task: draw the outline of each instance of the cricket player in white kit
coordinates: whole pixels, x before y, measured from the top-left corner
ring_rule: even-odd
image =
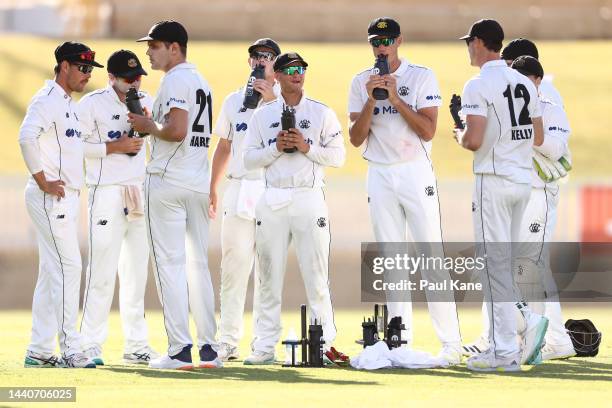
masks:
[[[147,364],[151,358],[157,357],[148,345],[146,324],[144,314],[144,296],[147,279],[149,254],[143,204],[143,185],[145,173],[145,151],[142,147],[144,139],[137,137],[127,137],[130,129],[127,119],[126,94],[131,87],[139,89],[142,75],[147,75],[136,55],[132,51],[120,50],[111,55],[107,63],[109,82],[108,86],[85,95],[79,102],[79,110],[86,163],[86,180],[89,190],[89,259],[86,278],[81,331],[85,353],[99,365],[104,365],[102,354],[103,346],[108,334],[108,320],[117,274],[120,280],[120,311],[125,341],[123,358],[126,362]],[[141,105],[151,111],[153,99],[141,92]]]
[[[253,114],[247,131],[246,150],[244,156],[244,163],[247,170],[263,169],[266,189],[256,208],[256,248],[259,267],[260,290],[253,344],[253,353],[243,361],[246,365],[271,364],[275,361],[274,350],[281,333],[280,315],[283,283],[289,244],[294,241],[298,260],[312,317],[322,323],[326,355],[332,361],[343,356],[331,346],[336,335],[329,285],[329,261],[330,229],[328,211],[323,192],[323,169],[328,166],[339,167],[345,162],[345,151],[341,128],[335,113],[327,106],[306,96],[303,87],[307,64],[301,56],[293,51],[277,56],[274,65],[275,76],[281,87],[281,96],[276,100],[264,105]],[[296,127],[284,131],[280,125],[284,108],[294,110]]]
[[[56,63],[54,80],[48,80],[32,99],[20,129],[19,141],[25,163],[32,176],[29,180],[25,190],[26,207],[36,230],[39,250],[39,271],[33,299],[31,340],[24,362],[25,367],[55,367],[62,366],[95,368],[95,363],[83,353],[80,335],[76,328],[79,308],[79,293],[82,267],[78,239],[79,194],[83,183],[83,147],[80,124],[75,104],[70,95],[74,92],[82,92],[90,77],[94,67],[102,67],[95,59],[95,53],[83,43],[66,42],[56,48],[55,55]],[[55,356],[56,338],[58,338],[62,359]]]
[[[442,237],[437,185],[431,158],[431,147],[436,128],[438,108],[441,104],[440,92],[434,73],[428,68],[413,64],[398,55],[398,49],[402,42],[399,24],[390,17],[373,19],[368,28],[368,38],[375,56],[383,54],[387,55],[391,74],[381,76],[368,69],[356,75],[351,84],[348,108],[350,119],[350,141],[356,148],[366,143],[362,156],[368,161],[367,189],[370,212],[376,242],[406,242],[409,238],[418,243],[442,243]],[[459,364],[461,355],[461,340],[454,296],[450,293],[451,301],[434,301],[428,296],[428,305],[434,328],[443,346],[440,355],[452,364]],[[389,318],[400,316],[407,329],[406,338],[409,347],[412,341],[412,304],[408,302],[388,301]],[[376,100],[372,93],[374,88],[387,89],[389,97],[385,100]],[[451,280],[447,271],[442,279]]]
[[[191,353],[192,341],[189,329],[189,311],[191,310],[197,329],[197,341],[201,368],[221,367],[222,363],[214,349],[216,329],[214,310],[214,293],[208,266],[209,192],[208,148],[210,140],[212,116],[212,96],[209,86],[193,64],[186,62],[188,36],[183,26],[176,21],[163,21],[154,25],[147,36],[137,41],[148,41],[148,54],[153,68],[165,72],[154,103],[152,118],[129,113],[130,121],[136,131],[150,134],[151,154],[145,185],[145,208],[153,265],[169,343],[168,354],[149,362],[150,368],[193,369]]]
[[[475,186],[473,200],[474,233],[477,244],[477,257],[486,257],[486,265],[482,278],[483,287],[491,328],[489,349],[470,358],[466,364],[469,369],[479,371],[520,371],[521,362],[530,362],[541,347],[547,326],[547,319],[525,311],[525,327],[522,331],[524,341],[522,349],[516,339],[519,332],[516,315],[516,307],[524,308],[514,284],[512,272],[513,250],[511,243],[519,241],[521,221],[531,193],[531,153],[534,145],[540,146],[544,139],[541,114],[535,86],[524,76],[508,67],[499,54],[504,36],[502,28],[496,21],[484,19],[473,24],[469,33],[461,39],[466,41],[471,65],[480,67],[480,73],[466,83],[462,97],[462,111],[466,118],[465,130],[455,130],[455,137],[461,146],[474,152],[474,162]]]
[[[217,206],[217,190],[223,174],[227,167],[228,186],[224,194],[222,206],[223,210],[221,276],[219,337],[218,354],[223,361],[239,358],[238,344],[243,334],[243,315],[248,281],[255,262],[255,207],[264,189],[263,175],[262,169],[245,170],[243,156],[247,131],[254,109],[247,109],[243,104],[245,97],[245,86],[226,97],[217,120],[213,133],[220,138],[213,156],[210,191],[211,201],[211,218],[215,218]],[[266,78],[253,81],[253,88],[261,94],[259,106],[275,99],[280,91],[274,79],[273,61],[280,53],[280,48],[276,42],[268,38],[263,38],[256,41],[248,48],[249,56],[249,67],[264,66]],[[254,305],[253,310],[257,310],[259,280],[255,271],[254,280]]]
[[[545,344],[542,350],[542,360],[571,357],[576,353],[563,322],[561,308],[556,291],[550,267],[549,247],[546,243],[551,242],[555,227],[559,197],[559,187],[556,181],[544,182],[539,176],[534,166],[533,175],[532,192],[523,219],[523,224],[520,230],[522,243],[541,242],[541,252],[537,246],[533,246],[536,253],[529,261],[529,266],[518,264],[514,266],[515,278],[519,277],[516,272],[520,269],[531,270],[533,266],[537,266],[536,272],[525,278],[519,284],[532,284],[536,282],[546,288],[547,297],[545,302],[531,302],[530,306],[536,313],[541,313],[550,321],[545,338]],[[562,98],[542,69],[542,75],[538,75],[541,65],[537,59],[539,55],[536,45],[528,39],[518,38],[510,42],[502,51],[501,56],[509,66],[520,56],[529,56],[537,60],[530,63],[536,67],[527,71],[523,69],[524,73],[531,73],[530,79],[536,84],[540,97],[545,138],[543,146],[534,149],[538,151],[544,149],[544,155],[552,158],[553,163],[561,157],[570,158],[568,143],[570,129],[566,114],[563,110]],[[483,332],[479,339],[473,343],[463,346],[466,355],[478,350],[486,350],[489,346],[488,339],[489,323],[485,304],[483,302]]]

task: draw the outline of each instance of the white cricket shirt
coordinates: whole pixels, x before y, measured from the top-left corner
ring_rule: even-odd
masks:
[[[53,80],[46,80],[44,86],[32,97],[19,132],[19,141],[26,143],[38,140],[40,151],[40,161],[47,181],[60,180],[65,182],[66,186],[77,190],[81,188],[83,183],[83,145],[81,137],[81,130],[75,103],[70,96],[66,94],[63,88]]]
[[[151,159],[147,167],[147,173],[158,175],[170,184],[201,193],[209,193],[209,185],[208,151],[210,140],[212,123],[212,94],[207,82],[199,73],[194,65],[186,62],[177,65],[167,72],[162,79],[158,93],[154,102],[153,117],[156,122],[163,124],[172,107],[188,111],[188,129],[186,137],[180,142],[173,142],[165,141],[153,136],[149,137],[151,149]]]
[[[368,137],[365,142],[363,157],[369,161],[381,164],[393,164],[407,162],[415,160],[430,160],[432,142],[422,140],[407,123],[400,114],[387,100],[376,101]],[[425,67],[412,64],[402,57],[400,65],[396,71],[391,74],[396,77],[398,92],[401,99],[415,111],[433,106],[440,107],[442,100],[437,81],[433,71]],[[354,76],[352,82],[349,95],[348,112],[361,112],[368,98],[367,90],[365,85],[372,73],[372,67]]]
[[[568,119],[566,114],[562,107],[542,97],[540,101],[545,138],[542,146],[534,146],[534,149],[538,151],[550,159],[555,161],[564,156],[571,160],[570,150],[568,144],[571,131]],[[532,186],[535,188],[542,188],[546,185],[557,185],[557,181],[546,183],[538,176],[537,172],[534,167],[532,174]]]
[[[298,151],[291,153],[278,152],[276,145],[277,134],[282,130],[281,121],[281,114],[286,103],[281,94],[275,101],[265,104],[254,112],[246,136],[246,148],[244,156],[245,169],[250,170],[263,168],[266,187],[281,188],[320,187],[324,186],[324,166],[339,167],[344,163],[346,153],[340,124],[335,113],[327,106],[303,94],[299,104],[295,108],[296,125],[310,145],[310,151],[305,154]]]
[[[464,88],[462,98],[462,114],[467,115],[477,115],[487,117],[487,122],[482,146],[474,153],[473,174],[492,174],[503,177],[515,183],[531,183],[533,138],[534,134],[531,118],[541,117],[538,94],[534,84],[525,76],[513,69],[508,67],[503,59],[485,63],[478,74],[468,81]]]
[[[144,180],[146,153],[144,145],[135,157],[122,153],[106,154],[106,142],[116,140],[125,132],[129,132],[131,127],[127,120],[128,108],[119,98],[113,87],[109,84],[106,88],[100,89],[87,94],[79,101],[78,106],[79,117],[82,127],[82,136],[84,143],[87,185],[140,185]],[[151,111],[153,104],[152,98],[143,92],[139,92],[141,105]]]
[[[243,155],[244,155],[246,135],[250,120],[255,110],[256,109],[248,109],[243,106],[244,98],[244,86],[238,90],[228,95],[225,99],[222,106],[214,128],[213,133],[221,138],[231,141],[231,155],[227,173],[227,177],[238,179],[244,178],[252,180],[261,179],[262,175],[262,169],[258,169],[247,171],[244,165]],[[280,93],[280,87],[276,82],[273,89],[277,98]],[[261,99],[258,107],[262,107],[263,99]]]

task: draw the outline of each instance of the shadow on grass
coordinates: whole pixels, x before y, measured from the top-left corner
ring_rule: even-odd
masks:
[[[314,384],[347,385],[382,385],[382,383],[373,380],[377,375],[420,376],[427,376],[443,378],[454,378],[470,380],[492,376],[580,381],[612,381],[612,363],[604,363],[586,359],[571,359],[568,360],[549,362],[526,369],[521,372],[493,372],[487,373],[470,371],[464,365],[446,368],[430,369],[384,369],[368,371],[359,371],[348,368],[302,369],[283,368],[277,365],[264,368],[250,367],[228,364],[223,369],[195,369],[191,371],[163,370],[123,366],[106,366],[103,370],[127,374],[134,374],[150,378],[187,379],[209,379],[247,381],[262,381],[295,384],[303,383]],[[348,370],[363,376],[364,381],[348,380],[341,379]],[[317,374],[322,370],[326,374],[324,379]]]
[[[612,363],[604,363],[586,359],[575,359],[551,361],[525,369],[521,372],[474,372],[467,369],[464,365],[446,368],[447,369],[420,369],[416,370],[396,369],[387,369],[372,371],[373,373],[380,374],[409,375],[428,375],[438,377],[450,377],[470,379],[489,376],[491,375],[507,377],[549,379],[577,381],[612,381]]]
[[[336,379],[329,378],[329,371],[332,370],[338,373],[337,376],[342,378],[342,372],[346,370],[341,368],[319,369],[315,369],[283,368],[279,366],[269,366],[265,368],[247,367],[227,365],[223,368],[219,369],[195,369],[190,371],[170,370],[160,370],[144,368],[121,366],[110,366],[102,368],[103,370],[126,374],[134,374],[149,378],[198,380],[213,379],[221,380],[263,382],[274,382],[296,384],[300,383],[317,384],[342,385],[381,385],[377,382],[373,381],[360,381]],[[320,378],[317,373],[323,370],[327,373],[326,378]]]

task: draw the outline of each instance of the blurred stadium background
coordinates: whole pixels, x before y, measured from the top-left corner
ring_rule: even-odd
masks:
[[[516,0],[512,2],[474,0],[425,2],[390,0],[377,1],[321,0],[290,2],[279,0],[227,1],[151,0],[0,0],[0,134],[3,139],[0,152],[0,309],[29,309],[37,272],[36,236],[25,211],[23,192],[27,174],[20,155],[16,136],[29,99],[52,73],[54,48],[64,39],[77,39],[91,45],[102,62],[115,50],[126,47],[137,53],[147,68],[144,45],[133,42],[158,20],[176,19],[184,23],[190,35],[188,59],[196,64],[213,88],[214,119],[225,95],[243,84],[248,74],[246,48],[254,39],[269,36],[279,41],[283,50],[295,49],[310,62],[306,85],[307,94],[333,107],[346,129],[348,88],[353,75],[373,63],[365,33],[368,21],[380,15],[390,15],[400,22],[405,39],[400,53],[415,63],[431,67],[436,72],[445,101],[440,111],[437,134],[433,146],[433,157],[439,181],[445,241],[469,241],[472,237],[471,210],[472,179],[471,154],[459,148],[452,139],[451,120],[446,107],[451,93],[460,92],[466,80],[477,71],[470,66],[463,42],[455,41],[475,20],[486,17],[499,19],[506,32],[507,40],[521,36],[536,40],[544,67],[563,96],[572,129],[571,144],[575,169],[563,184],[556,241],[612,241],[612,194],[610,148],[612,77],[612,0]],[[365,162],[347,140],[348,160],[342,169],[328,171],[328,199],[332,229],[332,257],[331,278],[335,307],[359,308],[360,243],[372,239],[365,190]],[[295,258],[291,257],[286,281],[285,306],[292,307],[305,300]],[[220,220],[213,221],[211,228],[210,267],[217,289],[219,280]],[[155,95],[161,74],[150,70],[142,88]],[[106,71],[95,69],[87,91],[106,85]],[[146,303],[148,308],[159,307],[151,278]],[[86,194],[83,194],[81,237],[86,234]],[[86,239],[82,239],[83,262],[86,262]]]

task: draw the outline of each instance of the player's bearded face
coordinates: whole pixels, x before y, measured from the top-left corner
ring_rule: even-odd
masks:
[[[70,89],[76,92],[82,92],[87,84],[91,76],[90,72],[89,74],[84,74],[80,72],[76,64],[70,64],[68,68],[68,74],[67,79],[68,85]]]

